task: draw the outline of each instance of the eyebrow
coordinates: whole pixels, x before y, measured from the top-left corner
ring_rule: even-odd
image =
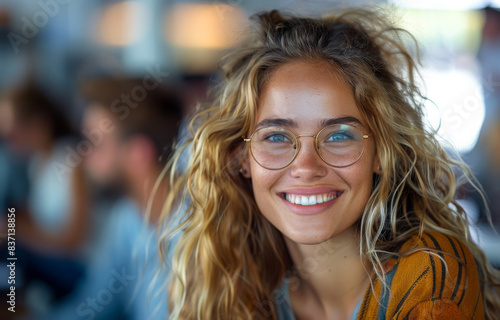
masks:
[[[345,116],[345,117],[326,119],[324,119],[321,123],[322,126],[324,127],[337,124],[347,124],[345,123],[353,124],[357,124],[363,127],[364,127],[360,120],[355,117],[350,116]]]
[[[263,120],[257,124],[256,129],[264,127],[279,126],[281,127],[296,128],[298,127],[298,123],[292,119],[286,118],[270,118]],[[350,116],[344,116],[346,117],[333,118],[325,119],[321,121],[321,126],[324,127],[337,124],[344,124],[348,123],[353,124],[357,124],[364,127],[360,120],[354,117]]]
[[[298,126],[297,122],[291,119],[287,118],[269,118],[263,120],[257,124],[256,129],[258,129],[264,127],[279,126],[284,127],[288,127],[297,128]]]

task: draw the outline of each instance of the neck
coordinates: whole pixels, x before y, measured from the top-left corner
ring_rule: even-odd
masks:
[[[293,306],[306,306],[300,310],[295,310],[298,317],[307,309],[306,314],[316,313],[315,319],[325,318],[330,319],[349,319],[358,301],[362,298],[369,283],[369,277],[360,256],[359,243],[352,228],[320,244],[310,245],[298,244],[285,237],[286,243],[298,275],[295,287],[290,285],[290,294]]]
[[[130,195],[138,204],[140,206],[141,212],[149,214],[148,220],[150,224],[154,225],[159,221],[164,203],[170,189],[168,182],[168,178],[163,179],[156,189],[155,186],[161,171],[159,168],[152,168],[149,170],[133,176],[129,184]],[[148,206],[150,201],[152,201],[149,213],[148,210]]]

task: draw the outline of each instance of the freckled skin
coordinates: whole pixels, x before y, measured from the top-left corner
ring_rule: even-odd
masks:
[[[317,244],[333,238],[346,231],[352,233],[353,225],[361,215],[371,192],[373,175],[378,165],[378,161],[373,138],[366,139],[364,152],[361,158],[353,165],[343,168],[334,168],[323,162],[314,149],[314,138],[302,137],[300,152],[290,166],[279,170],[269,170],[261,167],[249,153],[243,161],[242,167],[246,170],[246,177],[251,178],[256,201],[263,215],[291,241],[303,244]],[[265,86],[259,101],[256,123],[269,118],[287,118],[297,122],[298,128],[289,128],[296,134],[315,134],[322,128],[321,120],[350,116],[359,119],[363,125],[355,125],[365,134],[370,134],[367,125],[357,107],[350,87],[342,81],[333,67],[323,61],[317,63],[294,61],[284,65],[274,72]],[[344,191],[332,206],[315,215],[299,215],[291,211],[280,196],[284,188],[325,187]]]

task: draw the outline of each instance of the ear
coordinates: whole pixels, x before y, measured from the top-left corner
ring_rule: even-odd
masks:
[[[250,154],[247,152],[243,157],[242,161],[241,162],[241,166],[240,173],[243,177],[247,178],[251,178],[251,174],[250,158],[249,160]]]

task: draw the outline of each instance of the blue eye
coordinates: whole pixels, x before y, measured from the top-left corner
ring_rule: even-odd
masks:
[[[332,133],[326,140],[326,141],[331,142],[339,141],[348,140],[354,139],[354,136],[350,133],[347,131],[339,131]]]
[[[269,141],[278,143],[283,142],[290,142],[290,141],[285,135],[281,134],[271,134],[266,137],[266,140],[270,140]]]

